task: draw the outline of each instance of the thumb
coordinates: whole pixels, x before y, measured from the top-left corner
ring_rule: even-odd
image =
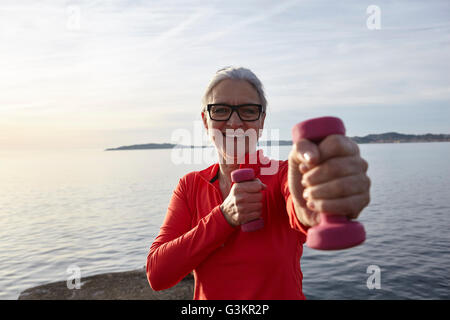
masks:
[[[256,180],[260,182],[262,189],[263,190],[267,189],[267,185],[263,183],[262,182],[259,178],[256,178]]]
[[[303,185],[301,183],[302,178],[302,174],[299,170],[298,167],[298,163],[294,161],[291,159],[289,159],[288,166],[288,182],[289,190],[291,194],[293,197],[294,203],[298,204],[302,206],[306,207],[306,202],[303,197],[303,193],[304,189]]]
[[[311,167],[319,163],[320,158],[320,154],[318,146],[314,143],[306,139],[302,139],[293,145],[294,152],[299,162],[307,166],[307,167]]]

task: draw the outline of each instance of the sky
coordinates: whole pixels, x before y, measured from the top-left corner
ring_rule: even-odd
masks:
[[[290,140],[292,125],[309,118],[330,115],[343,118],[349,137],[392,131],[411,134],[450,133],[450,1],[300,1],[181,1],[160,0],[138,1],[31,1],[2,0],[0,4],[0,149],[102,149],[134,144],[170,142],[175,131],[181,129],[193,134],[200,121],[201,98],[214,73],[224,66],[243,66],[252,70],[261,80],[266,90],[268,109],[265,126],[267,132],[278,131],[280,139]]]

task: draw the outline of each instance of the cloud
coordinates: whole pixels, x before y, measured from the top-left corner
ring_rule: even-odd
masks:
[[[287,1],[276,3],[269,1],[210,1],[158,1],[150,2],[116,1],[23,2],[7,1],[0,4],[0,71],[0,88],[0,125],[31,124],[33,119],[39,124],[61,123],[75,130],[91,130],[108,128],[120,130],[130,129],[130,140],[133,128],[153,127],[152,136],[163,135],[198,117],[197,113],[201,97],[209,79],[218,68],[231,64],[248,66],[263,80],[269,99],[269,111],[290,113],[300,109],[306,112],[323,108],[364,108],[373,110],[374,106],[413,106],[418,109],[432,102],[449,105],[450,67],[447,62],[450,51],[450,5],[445,0],[428,4],[417,2],[400,3],[389,1],[378,1],[381,8],[381,30],[371,31],[366,28],[366,4],[359,1],[332,3],[320,1]],[[79,8],[79,28],[71,29],[67,24],[73,12],[66,10],[71,5]]]

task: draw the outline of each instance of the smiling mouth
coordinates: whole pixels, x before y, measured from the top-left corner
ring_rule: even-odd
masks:
[[[229,134],[231,133],[226,134],[225,132],[222,132],[222,134],[225,138],[232,139],[236,138],[237,139],[241,139],[246,137],[246,135],[244,134]]]

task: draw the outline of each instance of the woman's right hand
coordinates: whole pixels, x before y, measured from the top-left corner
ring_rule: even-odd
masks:
[[[225,218],[229,224],[233,227],[241,225],[261,217],[263,204],[262,203],[263,195],[261,191],[268,187],[258,179],[253,179],[255,180],[234,183],[228,195],[220,207]]]

